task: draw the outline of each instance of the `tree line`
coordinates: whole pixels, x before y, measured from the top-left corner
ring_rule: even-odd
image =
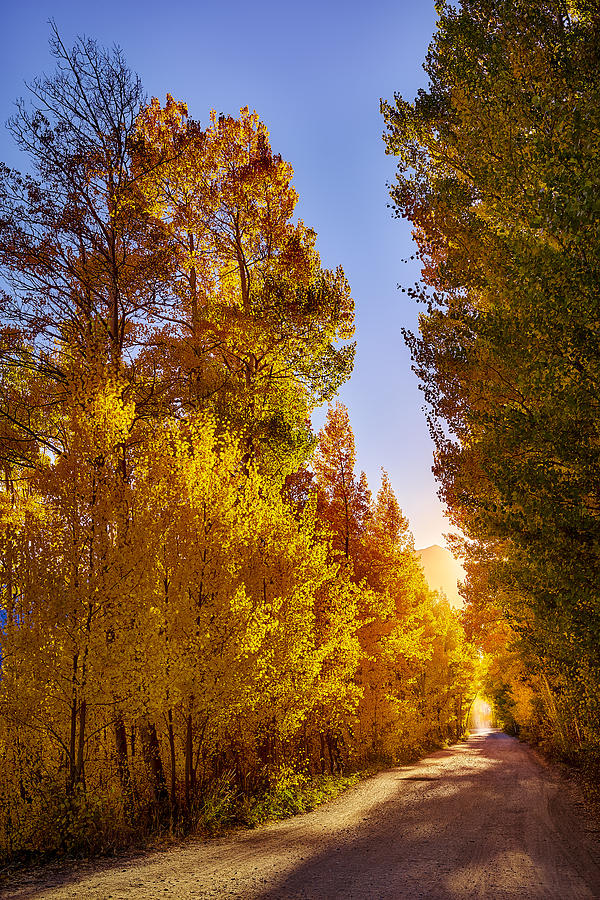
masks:
[[[0,185],[0,256],[3,284],[0,342],[0,596],[0,846],[3,856],[112,847],[154,827],[190,827],[228,816],[251,816],[252,803],[314,775],[340,772],[378,760],[396,760],[462,733],[472,698],[475,654],[454,611],[426,586],[408,526],[385,474],[375,499],[355,466],[354,440],[346,407],[332,404],[318,439],[310,427],[310,412],[332,399],[353,368],[353,302],[344,272],[322,267],[313,230],[296,219],[291,166],[272,150],[264,123],[246,108],[236,117],[212,114],[204,127],[189,116],[185,102],[149,100],[118,49],[108,52],[86,39],[67,49],[55,30],[51,41],[57,71],[33,81],[9,126],[30,167],[25,174],[2,167]]]
[[[593,0],[463,0],[458,4],[438,2],[439,24],[425,63],[430,85],[411,104],[399,96],[384,105],[388,152],[399,157],[399,174],[392,191],[396,212],[412,221],[424,278],[410,293],[424,304],[419,335],[406,335],[428,404],[441,494],[464,538],[460,547],[468,562],[466,630],[488,656],[487,688],[503,721],[597,774],[600,755],[600,599],[599,391],[599,196],[600,108],[598,104],[600,45],[600,6]]]

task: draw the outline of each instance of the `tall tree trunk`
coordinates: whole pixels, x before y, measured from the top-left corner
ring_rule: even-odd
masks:
[[[192,797],[194,793],[195,783],[195,770],[193,764],[193,744],[192,721],[192,715],[190,711],[187,717],[186,722],[185,760],[185,797],[186,807],[189,811]]]
[[[67,791],[69,793],[73,792],[75,781],[75,765],[76,743],[77,719],[77,700],[74,695],[71,700],[70,719],[70,730],[69,743],[68,766]]]
[[[123,717],[119,714],[115,722],[115,743],[118,771],[124,798],[124,803],[127,820],[132,821],[134,810],[134,800],[133,787],[130,768],[128,761],[126,728]]]
[[[176,805],[176,764],[175,745],[173,723],[173,715],[171,707],[168,711],[168,736],[170,752],[170,770],[171,768],[170,799],[172,808],[174,809]]]
[[[86,700],[82,700],[79,709],[79,728],[75,782],[77,784],[81,783],[85,787],[84,760],[85,737],[85,733],[87,710]]]
[[[191,263],[189,275],[189,279],[191,300],[191,322],[193,335],[196,335],[198,324],[198,307],[197,284],[197,275],[194,260],[194,256],[195,246],[193,233],[189,232],[188,235],[189,247]]]
[[[7,539],[6,568],[6,621],[9,628],[13,627],[14,621],[14,597],[13,574],[13,558],[14,552],[13,533],[12,529],[7,529],[6,535]],[[14,487],[11,476],[10,466],[5,464],[4,472],[5,474],[5,488],[7,496],[11,496],[11,505],[14,505]]]
[[[74,788],[76,780],[76,762],[77,740],[77,711],[78,707],[77,698],[77,678],[79,654],[75,653],[73,657],[72,674],[72,694],[70,712],[69,756],[68,762],[69,770],[67,784],[67,788],[68,794],[72,792]]]
[[[329,729],[326,736],[328,752],[330,768],[330,774],[333,775],[335,768],[335,764],[333,746],[333,742],[332,735]]]
[[[156,730],[154,723],[146,719],[142,719],[140,723],[140,727],[142,742],[142,746],[144,757],[150,776],[155,799],[159,806],[164,806],[168,800],[168,794],[166,786],[166,781],[160,751],[160,747]]]

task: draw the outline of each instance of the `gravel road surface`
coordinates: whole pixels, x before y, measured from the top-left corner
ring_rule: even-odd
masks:
[[[30,898],[49,900],[152,900],[159,898],[218,900],[394,900],[401,898],[556,898],[562,900],[600,897],[600,824],[587,817],[574,787],[540,762],[526,745],[495,731],[474,734],[469,741],[435,753],[415,765],[383,772],[358,784],[339,797],[309,814],[209,842],[189,841],[177,847],[124,860],[56,867],[22,877],[2,894],[11,900]]]

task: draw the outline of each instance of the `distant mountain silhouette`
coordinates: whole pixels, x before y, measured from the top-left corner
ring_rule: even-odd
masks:
[[[448,550],[437,545],[432,546],[416,551],[420,558],[427,582],[432,590],[443,591],[451,605],[456,608],[461,608],[465,603],[458,593],[457,582],[464,579],[465,571]]]

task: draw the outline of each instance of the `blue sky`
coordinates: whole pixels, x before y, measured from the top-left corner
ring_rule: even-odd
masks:
[[[421,66],[436,23],[432,0],[380,0],[370,3],[306,0],[302,5],[271,2],[205,2],[109,0],[94,5],[70,0],[26,0],[5,6],[0,64],[0,121],[9,118],[15,98],[25,93],[24,81],[54,66],[48,50],[48,18],[54,18],[66,43],[71,44],[76,34],[86,34],[106,45],[118,43],[150,94],[163,99],[167,92],[187,102],[192,116],[206,123],[210,109],[236,115],[242,105],[256,109],[270,131],[272,148],[292,164],[299,198],[298,215],[315,230],[324,266],[342,265],[351,284],[357,308],[357,358],[353,376],[340,395],[348,406],[357,441],[358,467],[365,470],[372,489],[378,489],[380,466],[386,467],[403,510],[410,520],[418,548],[442,541],[447,528],[431,471],[432,447],[421,408],[422,400],[400,332],[402,326],[415,327],[418,312],[396,284],[412,284],[418,276],[416,265],[401,262],[413,252],[408,225],[390,214],[386,184],[394,177],[395,161],[384,154],[379,99],[391,99],[395,91],[410,99],[427,80]],[[17,167],[21,164],[8,133],[0,131],[0,159]],[[316,426],[324,420],[317,412]]]

